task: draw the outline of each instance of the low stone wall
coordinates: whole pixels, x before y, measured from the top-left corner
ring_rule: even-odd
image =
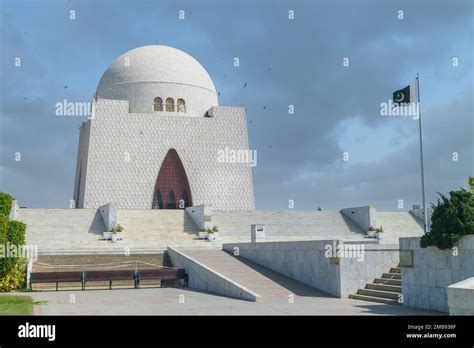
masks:
[[[436,247],[420,248],[420,237],[410,238],[400,238],[400,260],[402,283],[403,304],[406,306],[439,311],[448,313],[448,307],[447,292],[448,286],[474,276],[474,235],[467,235],[462,238],[455,249],[451,250],[440,250]]]
[[[117,210],[115,206],[113,204],[109,203],[100,207],[99,209],[102,219],[104,225],[107,231],[108,231],[112,228],[118,227],[117,226],[118,222],[117,221]]]
[[[352,221],[360,227],[363,231],[367,232],[370,226],[375,227],[376,223],[376,211],[375,207],[371,206],[363,206],[359,207],[356,207],[341,209],[341,213]]]
[[[169,247],[167,250],[172,262],[173,267],[184,268],[189,278],[189,287],[226,296],[228,297],[251,301],[256,301],[261,296],[224,276],[185,254],[185,253]]]
[[[186,213],[189,215],[199,229],[204,228],[212,228],[212,207],[209,205],[201,205],[195,206],[185,208]]]
[[[449,286],[447,292],[449,312],[450,315],[469,315],[474,316],[474,277],[465,280],[454,284]]]
[[[231,243],[223,245],[223,249],[235,255],[256,263],[294,279],[340,298],[346,298],[351,294],[356,293],[359,288],[363,288],[367,283],[380,276],[390,268],[398,264],[399,254],[397,245],[379,245],[368,242],[356,244],[348,243],[344,244],[338,240],[317,240],[315,241],[273,242],[245,243]],[[354,249],[352,256],[346,257],[334,253],[342,245]]]

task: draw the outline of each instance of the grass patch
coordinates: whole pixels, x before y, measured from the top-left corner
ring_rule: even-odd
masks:
[[[20,296],[8,295],[6,296],[0,296],[0,315],[33,315],[33,307],[35,303],[31,297],[32,296]]]

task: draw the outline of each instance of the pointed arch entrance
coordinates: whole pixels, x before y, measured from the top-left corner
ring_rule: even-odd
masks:
[[[166,155],[161,166],[156,182],[155,187],[152,206],[152,209],[182,209],[186,207],[192,206],[192,197],[187,177],[182,163],[175,149],[170,149]]]

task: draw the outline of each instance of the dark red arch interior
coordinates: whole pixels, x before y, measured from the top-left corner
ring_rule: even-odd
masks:
[[[162,164],[157,178],[154,192],[152,208],[155,209],[181,209],[187,207],[192,206],[192,202],[191,193],[187,177],[184,168],[176,150],[170,148]]]

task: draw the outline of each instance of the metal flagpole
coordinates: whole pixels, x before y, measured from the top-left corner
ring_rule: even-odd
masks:
[[[426,235],[427,231],[427,227],[428,223],[427,218],[427,213],[425,193],[424,169],[423,153],[422,132],[421,111],[420,100],[419,77],[419,73],[417,73],[416,82],[416,90],[418,107],[417,109],[418,113],[419,127],[419,138],[420,146],[421,168],[421,174],[422,194],[423,218],[424,232]]]

